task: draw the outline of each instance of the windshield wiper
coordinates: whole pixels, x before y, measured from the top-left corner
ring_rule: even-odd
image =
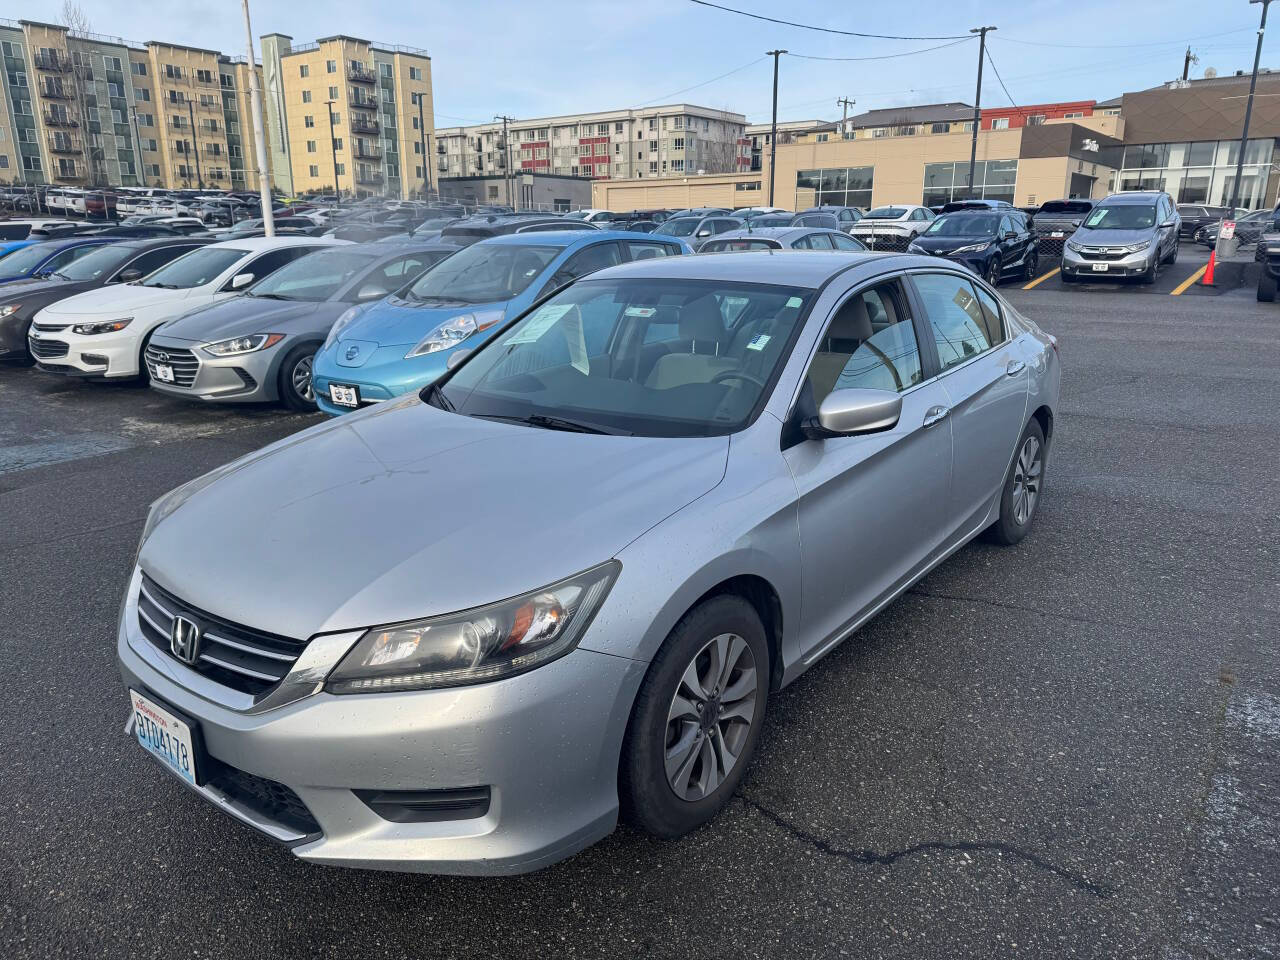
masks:
[[[253,293],[247,290],[246,293],[249,297],[259,298],[281,300],[289,300],[294,299],[275,293]]]
[[[531,414],[522,416],[508,415],[490,415],[480,414],[480,418],[499,420],[506,422],[521,423],[545,429],[572,432],[607,435],[632,435],[631,431],[584,421],[541,414]]]
[[[452,402],[445,396],[441,387],[438,381],[434,381],[424,388],[420,395],[421,399],[425,402],[429,403],[447,412],[453,412],[455,408]]]

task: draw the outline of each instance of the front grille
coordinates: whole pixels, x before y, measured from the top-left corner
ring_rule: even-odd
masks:
[[[180,615],[196,623],[201,631],[198,660],[191,668],[222,685],[255,697],[265,695],[286,676],[305,646],[306,642],[271,634],[235,624],[184,603],[144,575],[138,601],[139,626],[146,639],[166,655],[171,657],[170,636],[174,617]]]
[[[53,340],[41,340],[29,339],[28,343],[31,352],[35,358],[42,360],[54,359],[68,356],[69,346],[66,342]]]
[[[881,251],[904,252],[912,239],[905,236],[885,234],[876,235],[866,234],[854,234],[855,238],[861,240],[870,250]]]
[[[1115,261],[1130,255],[1128,250],[1118,247],[1082,247],[1077,251],[1082,259],[1093,261]]]
[[[156,372],[156,364],[164,364],[172,367],[174,376],[173,385],[189,388],[193,384],[201,363],[193,351],[182,348],[160,347],[149,345],[146,350],[145,359],[151,379],[164,383],[169,382],[160,380]]]
[[[71,325],[67,324],[36,323],[32,322],[32,329],[38,332],[56,332],[64,330]]]
[[[258,812],[269,819],[304,834],[317,834],[321,832],[320,826],[302,800],[286,785],[245,772],[206,754],[203,763],[205,783]]]

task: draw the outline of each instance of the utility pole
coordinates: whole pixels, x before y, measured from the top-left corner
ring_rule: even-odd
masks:
[[[514,175],[511,166],[511,156],[508,132],[508,124],[515,122],[515,118],[503,115],[494,116],[495,121],[501,120],[503,124],[503,133],[502,140],[504,155],[504,182],[508,203],[515,211],[519,206],[514,197],[513,180]]]
[[[261,91],[259,86],[253,42],[248,0],[242,0],[243,13],[246,31],[248,59],[248,70],[250,81],[250,103],[252,120],[254,129],[255,151],[261,201],[261,209],[265,236],[271,237],[275,235],[270,176],[268,165],[265,134],[263,120]]]
[[[786,54],[788,50],[779,50],[766,51],[766,55],[774,57],[773,76],[772,118],[771,124],[769,186],[768,206],[774,206],[777,133],[777,101],[779,66],[779,59],[782,54]]]
[[[334,134],[334,119],[332,107],[336,101],[327,99],[326,104],[328,116],[329,128],[329,136],[331,151],[331,160],[333,167],[333,178],[336,201],[337,205],[340,205],[340,193],[336,155],[336,146]]]
[[[1198,62],[1198,57],[1193,54],[1189,45],[1187,46],[1184,58],[1184,65],[1181,78],[1183,83],[1188,82],[1189,76],[1189,70],[1192,63]]]
[[[423,173],[423,201],[429,199],[430,188],[429,159],[427,153],[427,144],[425,133],[423,102],[424,94],[420,92],[415,95],[417,99],[420,140],[420,149],[422,153]]]
[[[974,179],[978,134],[980,123],[980,110],[983,63],[985,56],[985,39],[987,32],[997,30],[993,25],[970,29],[970,33],[975,33],[979,35],[980,41],[979,54],[971,146],[971,155],[968,172],[967,183],[967,199],[974,199]]]
[[[147,186],[145,178],[145,164],[143,161],[143,149],[138,124],[136,107],[130,107],[131,111],[137,149],[138,173],[140,185],[143,187]]]
[[[192,139],[194,150],[197,175],[197,183],[198,189],[204,190],[198,150],[198,142],[191,98],[187,98],[187,103],[192,132]]]
[[[1233,217],[1235,209],[1239,205],[1240,188],[1252,110],[1268,11],[1270,0],[1250,0],[1250,3],[1262,3],[1261,21],[1257,34],[1257,43],[1241,138],[1238,153],[1236,169],[1227,215]]]
[[[841,140],[849,139],[846,132],[847,118],[847,113],[849,106],[856,104],[856,100],[845,98],[838,98],[836,103],[843,106],[843,111],[841,127]]]

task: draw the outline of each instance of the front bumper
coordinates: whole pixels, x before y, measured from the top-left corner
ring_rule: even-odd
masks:
[[[138,570],[134,572],[119,626],[117,652],[124,685],[165,702],[196,722],[208,756],[237,770],[284,785],[295,793],[320,827],[318,834],[291,830],[252,809],[238,808],[215,788],[194,788],[226,812],[287,844],[300,859],[332,865],[420,872],[486,875],[521,873],[549,866],[611,833],[618,819],[617,772],[622,740],[634,695],[645,672],[644,663],[580,648],[547,665],[507,680],[443,690],[342,696],[316,692],[271,710],[239,710],[207,698],[209,682],[151,645],[137,627]],[[491,797],[487,812],[475,818],[404,823],[383,819],[353,791],[451,790],[487,786]],[[357,630],[336,647],[335,662],[358,637]],[[177,805],[190,802],[176,791],[162,802]]]
[[[318,406],[321,411],[332,416],[353,412],[354,408],[335,405],[330,398],[330,383],[357,387],[361,408],[419,390],[447,372],[447,359],[453,351],[474,346],[466,341],[454,347],[420,357],[406,359],[404,355],[412,349],[412,344],[377,348],[365,363],[357,367],[343,367],[336,362],[336,352],[343,344],[331,346],[317,354],[313,376],[313,385]]]
[[[1154,244],[1149,249],[1111,259],[1103,259],[1085,255],[1064,246],[1061,269],[1064,274],[1082,278],[1131,277],[1142,276],[1150,270],[1153,258],[1158,257],[1158,248]],[[1103,265],[1105,269],[1094,269],[1097,264]]]
[[[34,323],[28,335],[28,350],[42,370],[76,376],[110,378],[130,378],[139,375],[137,338],[133,336],[104,335],[84,336],[72,333],[70,327],[56,332],[37,332]]]
[[[149,343],[146,361],[152,388],[161,393],[188,399],[210,402],[270,402],[278,399],[276,376],[278,362],[293,345],[293,338],[288,337],[268,349],[230,357],[216,358],[204,352],[197,342],[156,336]],[[152,358],[154,351],[166,352],[166,348],[174,352],[180,351],[189,352],[196,362],[194,378],[191,382],[169,383],[157,379]]]

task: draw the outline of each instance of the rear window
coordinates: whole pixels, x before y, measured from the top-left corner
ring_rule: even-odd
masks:
[[[706,253],[711,252],[730,252],[779,249],[779,243],[764,239],[758,238],[756,239],[725,239],[708,241],[700,248],[700,252]]]
[[[1040,208],[1037,215],[1069,214],[1086,214],[1093,208],[1093,204],[1081,201],[1063,200],[1065,201],[1049,201]]]
[[[907,208],[903,207],[882,207],[873,209],[866,214],[866,219],[899,219],[907,213]]]

